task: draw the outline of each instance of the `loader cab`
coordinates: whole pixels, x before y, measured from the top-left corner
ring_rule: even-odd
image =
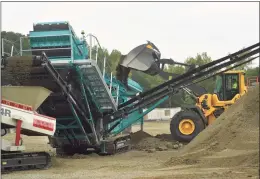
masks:
[[[218,97],[220,101],[228,101],[233,99],[236,94],[240,94],[244,89],[245,91],[244,74],[245,74],[244,71],[228,71],[216,77],[215,89],[214,93],[217,94]]]

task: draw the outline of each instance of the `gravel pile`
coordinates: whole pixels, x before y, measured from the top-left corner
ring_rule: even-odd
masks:
[[[178,149],[182,147],[183,145],[180,143],[176,141],[171,140],[170,135],[166,134],[158,135],[154,137],[147,133],[143,131],[139,131],[135,133],[133,133],[131,134],[132,142],[132,148],[136,150],[146,151],[148,152],[163,151],[173,149]]]
[[[253,167],[258,166],[259,162],[259,86],[249,89],[248,93],[243,96],[217,119],[214,123],[201,132],[198,136],[180,151],[180,155],[169,160],[165,165],[190,164],[197,164],[211,167],[240,166],[248,166]]]

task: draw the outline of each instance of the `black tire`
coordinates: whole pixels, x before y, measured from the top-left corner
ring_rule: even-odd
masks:
[[[170,128],[171,134],[173,139],[178,141],[181,142],[189,142],[194,138],[205,128],[204,125],[204,124],[200,116],[195,112],[186,110],[187,111],[181,111],[174,115],[172,119],[170,124]],[[188,119],[192,120],[195,125],[195,129],[194,130],[191,134],[187,135],[183,134],[179,129],[179,126],[180,122],[184,119]]]

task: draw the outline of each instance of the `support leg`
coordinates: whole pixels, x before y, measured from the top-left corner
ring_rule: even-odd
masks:
[[[16,130],[16,134],[15,145],[18,146],[20,145],[21,135],[21,129],[22,121],[21,120],[17,120]]]

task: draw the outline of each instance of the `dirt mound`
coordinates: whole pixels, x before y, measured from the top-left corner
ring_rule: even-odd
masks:
[[[59,168],[65,167],[63,166],[65,165],[61,160],[60,162],[59,158],[56,157],[52,157],[51,160],[52,167]]]
[[[92,153],[88,154],[75,154],[69,158],[76,159],[83,159],[93,157],[98,157],[100,156],[96,153]]]
[[[197,164],[213,166],[236,166],[240,165],[245,166],[258,166],[259,150],[259,139],[258,141],[259,133],[259,86],[251,89],[215,121],[212,125],[208,127],[202,132],[181,151],[179,157],[173,158],[165,164],[167,165],[184,164]]]
[[[161,151],[171,149],[177,149],[182,147],[182,144],[179,143],[172,140],[170,140],[170,138],[168,134],[159,135],[155,136],[155,137],[143,131],[139,131],[135,133],[131,133],[132,141],[132,148],[138,150],[144,150],[150,152],[157,151]]]
[[[164,141],[168,141],[173,142],[174,141],[171,135],[172,134],[159,134],[154,137],[160,139]]]
[[[145,132],[140,130],[141,131],[134,132],[136,133],[131,133],[131,142],[134,144],[136,144],[142,140],[148,137],[152,137],[153,136]]]

